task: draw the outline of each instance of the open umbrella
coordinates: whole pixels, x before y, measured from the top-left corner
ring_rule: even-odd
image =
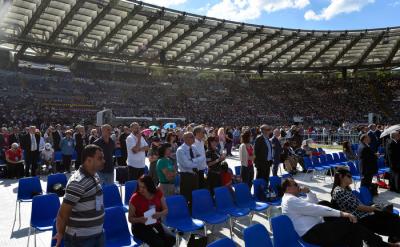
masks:
[[[154,131],[159,130],[157,129],[161,129],[157,126],[153,125],[148,127],[150,128],[148,129],[150,129]]]
[[[164,124],[163,128],[166,129],[175,129],[177,127],[176,123],[167,123],[165,124]]]
[[[396,124],[398,125],[394,125],[386,129],[381,133],[380,138],[382,138],[386,136],[395,131],[396,131],[400,130],[400,124]]]
[[[141,132],[146,136],[150,136],[153,132],[154,131],[150,129],[146,129]]]

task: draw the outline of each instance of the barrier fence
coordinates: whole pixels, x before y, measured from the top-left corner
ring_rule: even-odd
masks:
[[[359,135],[357,134],[344,134],[337,133],[333,134],[304,134],[303,136],[303,140],[308,139],[312,139],[315,143],[319,144],[328,145],[332,145],[336,144],[341,145],[344,141],[348,141],[353,144],[358,143],[359,141]]]

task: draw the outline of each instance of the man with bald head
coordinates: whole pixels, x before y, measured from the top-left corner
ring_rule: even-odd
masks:
[[[391,177],[390,182],[390,190],[400,193],[400,135],[398,131],[395,131],[390,134],[390,139],[386,147],[386,155],[387,163],[390,168]]]
[[[178,168],[180,175],[180,192],[187,200],[189,204],[189,207],[191,207],[192,197],[192,191],[198,189],[199,187],[198,171],[201,166],[205,161],[205,157],[201,155],[194,145],[195,138],[192,132],[186,132],[183,136],[184,143],[178,148],[176,153],[177,159]]]
[[[269,179],[270,171],[273,161],[273,148],[272,144],[270,140],[270,136],[272,133],[272,128],[268,125],[265,124],[260,127],[261,131],[261,135],[256,138],[255,143],[254,149],[255,159],[254,163],[257,171],[256,178],[264,178],[268,185]]]

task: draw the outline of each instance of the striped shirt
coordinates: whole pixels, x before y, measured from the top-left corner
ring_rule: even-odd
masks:
[[[96,235],[102,233],[103,229],[104,213],[103,194],[98,175],[93,176],[89,174],[81,167],[70,178],[66,187],[66,191],[63,202],[73,206],[71,214],[66,226],[66,234],[79,237],[86,237]]]

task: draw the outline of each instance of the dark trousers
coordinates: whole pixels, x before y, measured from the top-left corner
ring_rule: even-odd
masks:
[[[365,174],[367,175],[363,175],[361,181],[361,186],[365,186],[369,188],[371,187],[373,178],[373,175]]]
[[[249,187],[251,189],[254,178],[254,169],[252,165],[251,167],[245,166],[241,166],[241,170],[240,174],[242,182],[247,184]]]
[[[232,156],[231,150],[232,150],[233,143],[231,142],[227,142],[225,145],[227,151],[227,155],[230,156]]]
[[[267,184],[269,184],[270,169],[272,164],[272,161],[267,161],[263,164],[257,164],[256,166],[257,174],[256,172],[256,177],[257,179],[262,178],[266,180]]]
[[[219,171],[215,171],[209,170],[207,178],[208,187],[212,196],[214,193],[214,188],[222,186],[221,185],[221,175]]]
[[[390,174],[390,190],[394,191],[398,193],[400,192],[400,173],[395,171],[391,169]]]
[[[39,152],[37,151],[28,151],[26,152],[25,161],[25,176],[28,177],[29,177],[29,171],[31,170],[30,174],[32,175],[30,176],[36,176],[37,164],[39,156]]]
[[[192,196],[192,191],[198,189],[199,189],[198,174],[183,172],[181,172],[180,175],[180,194],[184,196],[188,202],[189,203],[189,207],[191,208]]]
[[[305,242],[323,247],[343,246],[354,247],[363,247],[363,241],[367,242],[368,246],[375,247],[381,247],[388,246],[386,242],[385,244],[380,237],[369,230],[360,224],[356,224],[352,223],[347,219],[340,218],[333,220],[324,222],[316,225],[304,234],[302,238]]]
[[[77,149],[76,151],[77,153],[77,157],[75,161],[75,170],[78,170],[82,162],[81,163],[82,157],[81,158],[82,154],[82,150],[81,149]]]
[[[11,178],[17,177],[15,178],[20,178],[24,176],[24,166],[22,162],[14,164],[8,163],[7,164],[7,177],[13,179]]]
[[[361,224],[371,231],[380,235],[392,237],[396,239],[400,239],[400,219],[398,216],[388,212],[376,212],[372,215],[369,215],[360,219],[359,222]]]
[[[199,170],[197,174],[198,174],[198,183],[199,189],[206,189],[207,187],[207,181],[204,175],[205,174],[205,170]]]
[[[72,157],[72,155],[64,155],[63,153],[62,158],[62,164],[61,168],[63,172],[64,171],[70,172],[71,163]]]
[[[137,168],[129,166],[128,167],[128,180],[138,180],[143,174],[144,176],[145,170],[145,168]]]
[[[273,176],[278,176],[278,172],[280,163],[279,161],[273,163],[273,168],[272,170]]]
[[[132,227],[132,231],[133,235],[151,247],[171,247],[175,245],[176,240],[174,235],[173,235],[160,224],[159,223],[154,225],[134,224]]]

